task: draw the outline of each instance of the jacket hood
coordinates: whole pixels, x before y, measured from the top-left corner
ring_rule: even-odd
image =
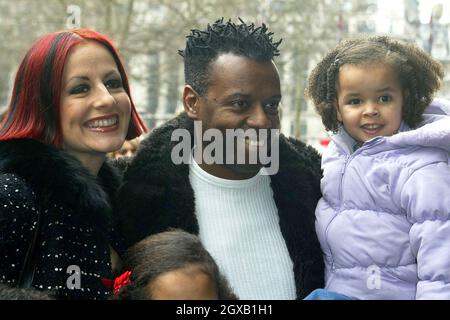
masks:
[[[450,153],[450,101],[443,99],[434,99],[430,105],[426,109],[423,115],[423,120],[417,129],[410,129],[403,121],[398,133],[392,136],[386,137],[377,137],[369,141],[385,141],[393,148],[397,148],[405,146],[410,146],[433,147],[443,149]],[[347,153],[351,154],[355,148],[356,142],[342,127],[337,134],[331,134],[332,140],[339,146],[344,149]]]
[[[417,129],[409,129],[406,125],[402,125],[401,132],[386,139],[393,144],[399,146],[411,146],[434,147],[446,150],[446,151],[450,152],[450,101],[442,99],[435,99],[427,108],[424,113],[422,122]]]

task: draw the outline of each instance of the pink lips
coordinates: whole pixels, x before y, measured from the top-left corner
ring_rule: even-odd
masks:
[[[368,135],[372,136],[377,134],[383,127],[383,125],[381,124],[365,124],[361,126],[361,129]]]

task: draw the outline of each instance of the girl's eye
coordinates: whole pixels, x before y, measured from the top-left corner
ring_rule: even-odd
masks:
[[[348,104],[351,105],[356,105],[361,103],[361,100],[359,99],[352,99],[348,101]]]
[[[88,85],[84,84],[80,84],[70,89],[70,94],[80,94],[88,92],[90,88],[89,87]]]
[[[389,102],[393,99],[389,96],[381,96],[379,99],[380,102],[385,103]]]
[[[122,81],[119,79],[111,79],[106,82],[106,87],[111,89],[115,89],[122,88]]]

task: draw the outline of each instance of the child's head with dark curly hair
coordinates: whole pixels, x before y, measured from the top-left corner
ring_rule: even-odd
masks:
[[[118,300],[236,300],[237,298],[230,288],[226,279],[219,271],[218,267],[213,258],[204,247],[197,236],[178,229],[167,231],[149,236],[128,249],[124,257],[124,271],[127,279],[121,282],[125,284],[118,289],[113,299]]]
[[[364,142],[376,136],[389,136],[395,134],[400,127],[402,121],[412,128],[417,127],[421,121],[423,113],[428,104],[432,101],[433,95],[440,87],[444,73],[442,65],[414,44],[392,39],[386,36],[375,36],[371,37],[346,40],[340,43],[319,62],[310,75],[306,92],[307,97],[311,98],[327,130],[337,132],[342,124],[349,135],[359,142]]]

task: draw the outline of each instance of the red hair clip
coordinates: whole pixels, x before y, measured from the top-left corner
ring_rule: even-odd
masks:
[[[130,283],[131,283],[130,276],[131,278],[131,271],[127,271],[122,274],[114,279],[115,280],[103,278],[101,280],[106,288],[108,289],[112,289],[115,295],[117,295],[122,287]]]
[[[120,276],[115,278],[113,287],[115,295],[119,293],[120,288],[130,283],[131,283],[130,276],[131,278],[131,271],[127,271],[120,275]]]

